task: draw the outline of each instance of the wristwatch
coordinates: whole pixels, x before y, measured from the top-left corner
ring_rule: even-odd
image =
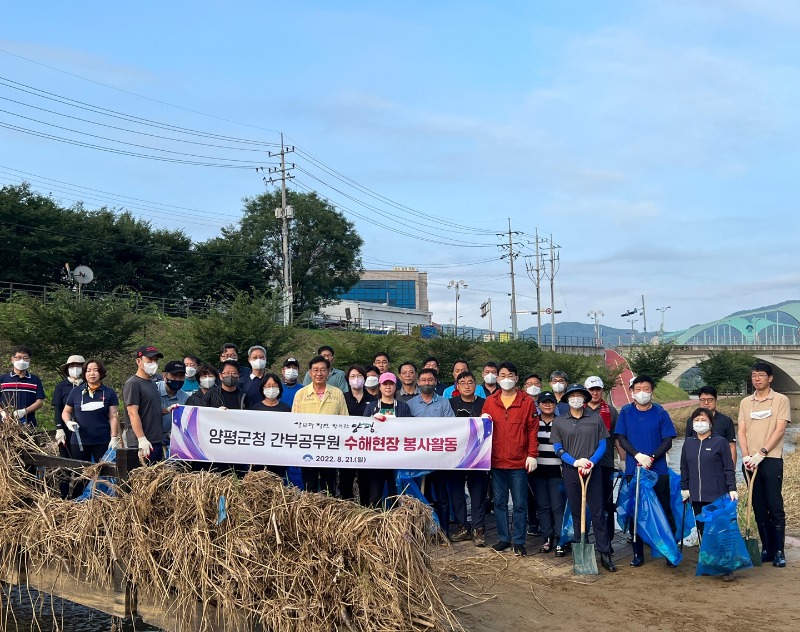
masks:
[[[760,450],[761,451],[759,452],[765,456],[769,455],[768,454],[768,450],[766,450],[763,446]]]

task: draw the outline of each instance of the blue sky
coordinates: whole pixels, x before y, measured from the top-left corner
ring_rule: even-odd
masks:
[[[667,306],[666,329],[681,329],[740,310],[797,298],[800,274],[796,256],[800,90],[800,4],[787,0],[744,0],[601,2],[508,2],[496,5],[464,2],[155,3],[144,0],[134,5],[40,3],[5,6],[0,39],[0,76],[17,84],[0,84],[0,122],[107,146],[123,146],[84,136],[84,132],[173,151],[247,161],[270,161],[261,153],[206,147],[142,136],[141,132],[169,135],[151,126],[136,126],[19,91],[20,84],[96,106],[174,126],[265,143],[277,142],[279,132],[304,151],[289,158],[299,166],[293,186],[314,188],[344,211],[364,238],[365,268],[413,265],[429,272],[431,304],[436,322],[447,323],[454,315],[454,293],[445,286],[452,278],[468,281],[459,306],[461,325],[486,326],[477,306],[492,297],[495,329],[508,329],[510,280],[498,243],[510,217],[522,255],[530,255],[535,228],[559,244],[561,263],[556,279],[556,306],[563,320],[587,320],[588,310],[603,310],[607,326],[630,327],[620,314],[647,298],[649,331],[659,327],[658,307]],[[264,185],[253,169],[224,169],[153,161],[77,147],[0,127],[0,184],[26,178],[67,205],[81,198],[89,208],[124,201],[108,193],[149,201],[127,201],[132,211],[160,226],[183,229],[196,240],[208,238],[239,217],[242,198],[263,192]],[[534,288],[521,257],[516,260],[518,310],[534,310]],[[33,109],[31,105],[132,129],[113,130]],[[358,189],[315,166],[308,155],[365,188]],[[176,134],[180,138],[252,149],[270,148]],[[520,329],[536,324],[534,315],[519,315]]]

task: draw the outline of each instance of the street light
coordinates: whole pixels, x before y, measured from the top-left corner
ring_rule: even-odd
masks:
[[[455,335],[458,336],[458,304],[460,296],[460,289],[468,287],[468,284],[463,280],[451,280],[447,287],[450,288],[455,289]]]
[[[633,345],[635,340],[635,335],[634,324],[639,321],[637,320],[639,319],[628,319],[629,324],[630,322],[631,328],[631,345]]]
[[[600,341],[599,324],[599,318],[604,317],[604,313],[600,310],[592,310],[587,313],[587,317],[594,319],[594,324],[596,345]]]
[[[659,311],[662,313],[661,322],[660,333],[663,337],[664,331],[664,314],[666,310],[670,309],[670,305],[665,307],[657,308],[657,311]]]

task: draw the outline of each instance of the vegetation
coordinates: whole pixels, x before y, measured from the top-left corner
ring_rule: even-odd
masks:
[[[677,361],[671,357],[672,344],[646,344],[635,347],[628,359],[628,364],[632,372],[636,375],[650,375],[657,385],[677,364]]]
[[[752,366],[758,359],[754,356],[745,352],[724,349],[718,352],[711,352],[708,360],[703,361],[698,365],[700,374],[703,382],[716,387],[720,392],[735,393],[741,393],[745,387],[750,376]]]

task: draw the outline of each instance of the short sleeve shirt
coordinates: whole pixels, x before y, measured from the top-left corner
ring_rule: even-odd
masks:
[[[785,420],[791,423],[790,405],[787,397],[770,389],[769,395],[763,400],[757,400],[755,394],[742,400],[739,411],[739,425],[740,433],[744,427],[746,432],[747,446],[752,455],[763,447],[776,428],[778,420]],[[782,458],[783,442],[783,436],[767,456],[773,458]]]
[[[592,457],[597,450],[601,442],[608,438],[609,434],[601,417],[597,414],[584,411],[580,418],[576,418],[571,415],[558,415],[553,422],[550,438],[552,444],[560,443],[565,451],[575,459],[588,458]]]
[[[72,407],[73,418],[79,425],[81,442],[86,445],[100,445],[108,443],[110,439],[110,423],[109,418],[111,409],[119,406],[119,400],[115,390],[103,384],[92,394],[84,383],[83,388],[74,388],[68,396],[65,405]]]
[[[677,436],[674,426],[666,410],[658,404],[652,404],[650,408],[642,412],[633,404],[628,404],[620,411],[615,431],[616,435],[626,437],[635,450],[647,455],[653,455],[656,450],[666,438]],[[666,456],[663,456],[653,462],[652,470],[660,475],[667,475],[669,471],[666,461]],[[635,474],[637,462],[633,456],[626,454],[626,474],[631,475]]]
[[[126,381],[123,390],[123,398],[126,406],[131,405],[137,405],[143,431],[150,444],[157,445],[162,445],[162,430],[161,397],[155,383],[151,380],[134,375]]]
[[[46,396],[40,378],[28,372],[22,378],[12,371],[4,374],[0,383],[0,405],[4,410],[9,408],[16,410],[27,408],[39,400],[44,400]],[[35,413],[30,413],[20,422],[36,425]]]

